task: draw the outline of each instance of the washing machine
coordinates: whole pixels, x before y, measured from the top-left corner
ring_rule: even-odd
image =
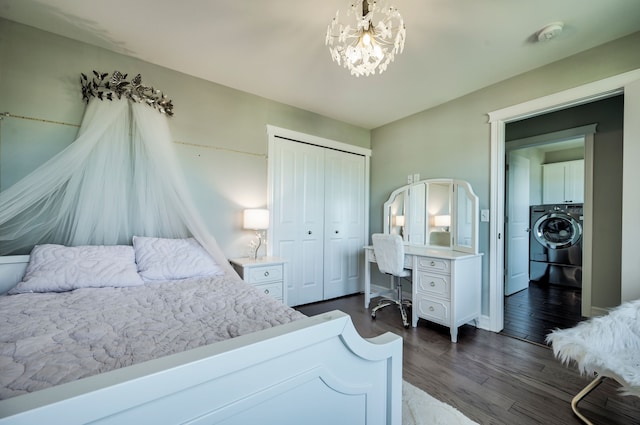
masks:
[[[582,286],[583,204],[552,204],[530,206],[530,265],[529,269],[530,281],[580,288]]]

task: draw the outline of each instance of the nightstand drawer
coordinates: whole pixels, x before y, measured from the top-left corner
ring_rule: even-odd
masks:
[[[255,288],[262,292],[275,298],[282,301],[283,297],[283,282],[275,282],[273,283],[269,283],[265,284],[255,285]]]
[[[235,270],[244,281],[254,286],[259,290],[286,304],[287,300],[287,285],[285,279],[285,266],[286,260],[279,257],[262,257],[258,259],[243,257],[241,258],[231,259],[230,262]]]
[[[248,282],[254,284],[270,282],[277,281],[282,281],[283,277],[283,268],[281,264],[273,266],[253,267],[247,270],[248,274],[245,278]]]
[[[438,296],[446,299],[450,299],[450,275],[439,275],[421,271],[417,276],[417,290],[424,293]]]

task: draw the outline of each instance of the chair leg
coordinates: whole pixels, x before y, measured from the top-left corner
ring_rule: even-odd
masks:
[[[402,303],[400,303],[399,306],[403,323],[403,325],[405,328],[409,328],[410,326],[408,319],[406,310],[405,309],[405,305]]]
[[[378,304],[378,305],[373,308],[371,312],[372,318],[376,318],[376,312],[381,309],[390,305],[393,305],[397,303],[393,300],[381,300]]]
[[[397,305],[400,311],[404,327],[409,329],[410,325],[405,307],[411,306],[411,301],[403,299],[402,287],[401,287],[400,283],[396,284],[397,294],[397,299],[394,300],[390,299],[384,299],[379,302],[377,306],[372,309],[371,314],[372,318],[375,319],[377,311],[385,307],[392,305]],[[400,279],[397,276],[396,279]]]
[[[405,301],[403,297],[402,286],[399,281],[400,277],[397,277],[398,281],[397,285],[398,295],[398,305],[400,310],[404,328],[410,328],[410,323],[409,323],[405,306],[411,306],[411,301]]]
[[[580,413],[577,406],[580,401],[585,397],[592,391],[601,384],[606,377],[599,375],[591,382],[585,387],[572,399],[571,404],[572,409],[575,415],[580,419],[587,425],[593,425],[593,423]]]

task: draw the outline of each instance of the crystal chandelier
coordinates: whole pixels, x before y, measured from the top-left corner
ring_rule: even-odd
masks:
[[[339,21],[339,11],[328,26],[325,43],[329,48],[333,60],[349,69],[352,75],[358,76],[375,74],[376,68],[380,74],[385,71],[388,64],[394,60],[396,53],[402,53],[406,35],[406,30],[402,17],[396,7],[386,5],[387,0],[351,0],[351,4],[346,14],[349,22],[344,24]]]

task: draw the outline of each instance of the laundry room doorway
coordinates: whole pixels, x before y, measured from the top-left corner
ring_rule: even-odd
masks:
[[[640,286],[636,277],[640,274],[640,264],[637,260],[637,241],[640,237],[640,220],[636,220],[640,202],[640,192],[636,190],[634,183],[640,175],[640,167],[636,166],[640,151],[640,144],[633,143],[640,134],[640,121],[634,118],[640,115],[640,69],[631,71],[501,109],[489,112],[491,150],[489,248],[488,314],[481,317],[480,323],[483,328],[500,333],[504,327],[505,214],[505,141],[525,137],[521,135],[507,140],[506,125],[540,117],[554,125],[560,121],[547,118],[553,114],[611,99],[618,102],[610,108],[595,108],[600,117],[580,113],[572,125],[580,125],[586,118],[598,124],[597,133],[594,137],[593,187],[592,200],[599,200],[593,206],[591,229],[593,233],[589,260],[592,264],[591,291],[582,291],[582,312],[589,317],[604,314],[613,306],[640,297]],[[589,196],[589,191],[585,189],[585,196]]]
[[[584,182],[585,132],[594,132],[594,125],[516,140],[506,143],[505,240],[504,334],[539,344],[544,344],[544,338],[550,329],[573,326],[581,320],[582,266]],[[577,171],[565,173],[563,167],[581,164]],[[568,212],[580,212],[575,220]],[[578,184],[566,179],[574,179]]]
[[[594,306],[613,306],[620,302],[622,231],[622,184],[624,99],[622,95],[615,95],[604,99],[506,124],[505,135],[504,215],[505,219],[504,258],[505,278],[503,302],[504,320],[503,333],[530,341],[543,344],[546,335],[551,329],[569,327],[594,313]],[[528,226],[515,226],[516,231],[527,232],[529,253],[521,256],[523,243],[513,243],[512,226],[514,205],[523,203],[508,187],[515,180],[526,180],[527,173],[518,171],[518,156],[527,158],[529,163],[529,179]],[[508,278],[512,275],[508,266],[526,260],[529,280],[526,290],[509,291]]]

